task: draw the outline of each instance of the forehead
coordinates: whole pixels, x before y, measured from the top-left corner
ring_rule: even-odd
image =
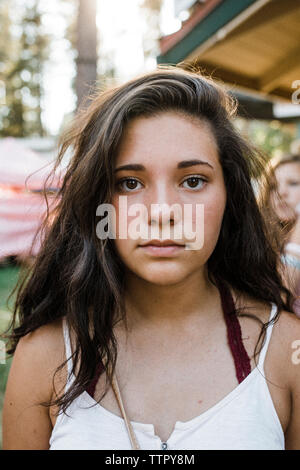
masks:
[[[136,118],[129,122],[125,129],[121,141],[116,161],[117,164],[130,163],[142,163],[150,166],[165,166],[188,157],[205,157],[207,161],[215,165],[219,164],[219,160],[217,144],[209,124],[204,120],[173,112],[169,112],[149,117],[142,117]]]
[[[275,173],[277,178],[282,179],[298,177],[300,177],[300,162],[292,162],[288,163],[285,163],[280,165],[276,168]]]

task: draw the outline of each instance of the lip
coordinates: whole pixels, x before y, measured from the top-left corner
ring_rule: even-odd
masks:
[[[144,251],[152,256],[161,257],[167,257],[178,254],[178,252],[182,251],[184,249],[185,245],[177,243],[171,240],[167,240],[161,241],[157,240],[153,240],[143,245],[138,246]]]
[[[184,244],[168,239],[167,240],[163,240],[153,239],[141,245],[143,247],[151,245],[152,246],[164,247],[167,246],[184,246]]]

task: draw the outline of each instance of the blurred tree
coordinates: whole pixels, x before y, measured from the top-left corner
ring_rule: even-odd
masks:
[[[115,77],[116,73],[115,66],[111,52],[104,51],[101,46],[101,31],[97,31],[96,26],[96,13],[97,7],[101,7],[101,2],[96,0],[90,0],[93,2],[91,10],[86,10],[82,13],[82,2],[80,10],[79,0],[62,0],[60,1],[74,5],[77,10],[77,15],[70,15],[67,19],[68,25],[66,29],[65,36],[70,45],[70,52],[75,57],[75,61],[77,65],[77,73],[74,77],[71,84],[73,90],[77,98],[77,110],[83,100],[94,86],[98,89],[105,89],[110,86],[115,84]],[[70,115],[65,116],[61,126],[61,131],[73,117],[73,113],[68,114]],[[90,29],[90,35],[89,39],[82,33]],[[93,29],[90,28],[91,20],[92,15]],[[91,50],[88,42],[93,45]]]
[[[49,39],[41,30],[41,13],[38,6],[38,0],[34,0],[27,4],[22,4],[22,12],[15,15],[16,7],[21,6],[14,1],[6,2],[6,8],[1,11],[1,20],[6,26],[6,32],[1,27],[0,41],[7,46],[3,49],[9,51],[4,58],[2,73],[2,79],[5,83],[6,89],[6,103],[1,106],[0,121],[0,136],[14,136],[23,137],[29,135],[44,135],[44,131],[41,118],[41,102],[43,97],[42,78],[43,64],[47,60]],[[12,35],[11,20],[14,16],[14,33]]]
[[[101,44],[99,48],[98,59],[98,65],[97,84],[97,88],[101,90],[105,90],[106,89],[117,85],[116,68],[115,63],[113,59],[113,52],[102,51]]]
[[[78,54],[76,59],[77,65],[77,73],[75,85],[76,86],[77,102],[77,107],[78,109],[83,102],[84,98],[88,96],[90,89],[95,86],[97,78],[97,39],[96,16],[96,8],[97,4],[96,0],[78,0],[77,38],[76,37],[77,50]]]
[[[0,136],[3,128],[3,118],[7,115],[8,111],[6,104],[7,102],[7,85],[6,81],[7,65],[9,60],[12,55],[12,51],[13,41],[10,28],[11,28],[10,7],[10,0],[3,0],[0,4],[0,76],[2,92],[1,94],[0,113]]]
[[[142,0],[140,6],[145,17],[145,22],[147,27],[143,39],[143,43],[144,55],[145,59],[151,57],[155,57],[159,54],[158,42],[161,35],[160,20],[160,14],[163,2],[163,0]]]

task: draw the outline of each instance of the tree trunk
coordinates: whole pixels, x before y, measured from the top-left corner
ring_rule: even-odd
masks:
[[[95,84],[97,79],[97,39],[96,16],[96,0],[78,0],[77,40],[77,49],[78,53],[77,60],[77,72],[75,85],[77,97],[77,109],[81,106],[88,104],[89,100],[88,96]]]

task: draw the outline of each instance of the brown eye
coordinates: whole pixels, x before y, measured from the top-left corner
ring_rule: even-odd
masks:
[[[129,179],[125,181],[126,183],[127,190],[128,189],[136,189],[137,181],[133,179]]]
[[[202,188],[205,181],[203,178],[197,176],[193,176],[188,178],[184,181],[184,183],[188,182],[188,188],[191,189],[200,189]]]
[[[125,191],[130,192],[136,189],[137,189],[137,185],[140,184],[139,181],[133,178],[127,178],[122,180],[116,185],[123,191]]]

